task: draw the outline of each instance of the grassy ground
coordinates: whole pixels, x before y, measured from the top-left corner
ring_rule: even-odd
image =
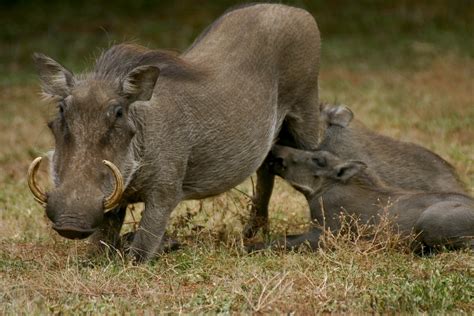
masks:
[[[3,313],[117,312],[142,311],[184,313],[213,312],[458,312],[471,313],[474,309],[474,256],[472,251],[443,252],[433,257],[420,258],[411,253],[393,236],[382,235],[376,242],[354,241],[346,236],[326,236],[327,246],[315,253],[304,252],[283,253],[269,251],[249,256],[241,250],[240,233],[247,214],[248,196],[236,190],[209,200],[184,202],[174,213],[168,230],[185,244],[184,248],[142,266],[131,266],[118,256],[90,256],[85,242],[64,240],[52,231],[43,211],[33,200],[26,187],[25,174],[30,159],[54,146],[44,121],[54,112],[54,106],[39,103],[38,88],[30,58],[32,51],[42,51],[60,60],[75,70],[83,69],[89,57],[113,41],[133,39],[153,47],[184,49],[206,24],[219,15],[233,1],[223,1],[198,6],[188,2],[162,1],[158,6],[148,1],[134,1],[100,11],[101,3],[77,6],[45,1],[10,3],[6,1],[0,11],[2,26],[0,33],[0,236],[0,304]],[[321,93],[324,100],[345,103],[352,107],[357,117],[376,130],[397,138],[422,144],[435,151],[454,165],[472,195],[474,191],[474,48],[472,38],[474,16],[472,1],[401,2],[397,3],[298,1],[290,2],[309,9],[318,20],[323,38],[323,55],[321,77]],[[272,199],[270,214],[273,234],[303,230],[309,218],[304,199],[280,180]],[[139,206],[129,212],[124,230],[132,230],[139,215]],[[248,180],[238,190],[251,194],[251,184]]]

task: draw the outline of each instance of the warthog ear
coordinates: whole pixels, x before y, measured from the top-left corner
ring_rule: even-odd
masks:
[[[354,115],[350,108],[344,105],[339,105],[337,106],[324,106],[321,111],[321,115],[324,121],[329,125],[337,125],[343,127],[347,127],[352,120]]]
[[[122,82],[122,91],[133,101],[148,101],[152,96],[155,85],[160,72],[159,68],[155,66],[149,65],[145,65],[137,67],[130,72],[125,78]]]
[[[347,161],[336,166],[333,170],[331,177],[332,178],[336,180],[344,182],[348,180],[357,174],[361,171],[367,168],[367,166],[364,162],[360,161]]]
[[[67,97],[70,93],[70,91],[74,84],[74,78],[73,73],[51,58],[45,55],[38,53],[33,53],[33,59],[37,69],[41,82],[43,93],[45,97]]]

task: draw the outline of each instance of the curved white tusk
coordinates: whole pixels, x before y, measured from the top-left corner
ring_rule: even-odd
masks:
[[[107,160],[103,160],[103,163],[109,168],[113,175],[115,180],[115,184],[113,192],[107,197],[105,198],[104,203],[104,210],[106,211],[112,209],[117,206],[120,202],[124,189],[124,183],[123,178],[119,169],[111,162]]]
[[[47,197],[46,195],[38,186],[35,179],[37,171],[39,168],[42,157],[36,157],[30,165],[28,169],[27,178],[28,185],[30,190],[34,196],[35,200],[44,207],[46,206],[47,202]]]

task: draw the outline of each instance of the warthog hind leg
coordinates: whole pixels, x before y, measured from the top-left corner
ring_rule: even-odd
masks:
[[[319,228],[312,228],[311,230],[303,234],[299,235],[289,235],[283,238],[278,239],[270,242],[265,242],[248,245],[246,248],[248,252],[252,252],[265,249],[284,250],[293,250],[297,249],[302,245],[307,245],[312,250],[318,249],[319,245],[319,239],[322,232]]]
[[[251,206],[249,221],[244,229],[244,236],[247,238],[251,238],[255,236],[260,228],[263,228],[264,234],[268,234],[268,206],[273,189],[274,179],[274,174],[270,171],[270,167],[266,160],[257,171],[257,178],[256,193]]]
[[[445,201],[434,204],[423,211],[415,225],[415,231],[420,234],[420,238],[422,243],[427,246],[436,248],[442,246],[454,249],[468,247],[472,247],[474,235],[474,210],[471,206],[452,201]]]

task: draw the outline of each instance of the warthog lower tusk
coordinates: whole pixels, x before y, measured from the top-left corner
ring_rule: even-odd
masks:
[[[36,157],[30,165],[28,169],[27,179],[29,188],[34,196],[35,200],[44,207],[46,206],[47,202],[47,197],[46,195],[38,186],[35,179],[38,168],[39,168],[42,157]]]
[[[119,203],[121,199],[124,189],[124,181],[119,169],[111,162],[107,160],[103,160],[103,163],[109,168],[113,175],[115,180],[115,186],[113,191],[104,201],[104,210],[106,211],[111,209],[117,206]]]
[[[113,208],[118,205],[123,194],[124,186],[123,178],[119,170],[112,162],[103,159],[103,162],[111,171],[114,177],[115,181],[114,191],[104,200],[104,209],[109,210]],[[29,188],[34,196],[34,199],[40,204],[45,207],[47,203],[47,197],[45,193],[40,189],[36,182],[36,174],[39,168],[42,157],[36,157],[30,165],[28,169],[27,179]]]

